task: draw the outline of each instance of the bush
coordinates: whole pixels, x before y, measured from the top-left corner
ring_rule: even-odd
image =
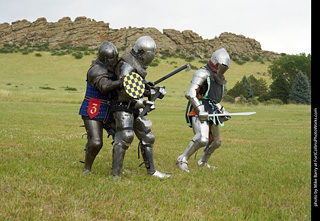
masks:
[[[195,60],[195,58],[193,57],[187,57],[186,56],[185,61],[190,62]]]
[[[235,103],[235,99],[231,96],[227,94],[225,96],[224,94],[222,101],[223,99],[223,102]]]
[[[39,89],[48,90],[55,90],[55,89],[48,86],[42,86],[38,88],[41,88]]]
[[[200,63],[207,64],[208,62],[208,60],[203,60],[203,59],[198,62]]]
[[[241,94],[240,96],[235,98],[235,103],[238,104],[243,104],[247,103],[247,101],[245,97]]]
[[[75,52],[77,53],[73,53],[72,56],[73,56],[77,59],[81,59],[83,56],[84,55],[80,52]]]
[[[179,54],[178,57],[182,59],[186,59],[186,56],[182,54]]]
[[[242,65],[246,63],[246,62],[235,58],[231,60],[235,61],[234,62],[240,65]]]
[[[149,64],[149,66],[154,67],[158,66],[158,63],[153,62]]]
[[[162,56],[169,57],[171,57],[174,56],[170,53],[168,49],[164,50],[163,50],[159,52]]]
[[[153,66],[154,67],[158,66],[158,65],[161,61],[158,59],[157,58],[153,59],[153,60],[149,65],[149,66]],[[160,58],[162,58],[161,56]]]
[[[255,97],[253,98],[249,98],[248,101],[249,104],[258,105],[259,103],[257,98]]]
[[[193,70],[197,70],[200,69],[196,66],[195,66],[190,63],[189,64],[191,69]]]
[[[263,104],[268,105],[283,105],[284,103],[282,100],[278,99],[271,99],[267,101]]]
[[[77,91],[77,89],[72,87],[66,86],[65,89],[67,91]]]
[[[261,94],[257,100],[260,102],[265,102],[269,100],[270,100],[270,95],[268,94],[262,94],[262,96]]]

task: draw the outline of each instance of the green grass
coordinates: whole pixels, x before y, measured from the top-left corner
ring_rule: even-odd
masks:
[[[109,175],[111,166],[112,140],[105,135],[104,145],[93,166],[93,176],[82,176],[82,165],[78,160],[84,160],[85,130],[79,126],[83,124],[78,112],[85,90],[85,78],[92,56],[85,56],[79,60],[67,55],[57,57],[42,52],[43,57],[37,57],[32,54],[26,55],[12,54],[0,55],[0,177],[0,220],[22,219],[27,220],[86,220],[90,219],[103,220],[191,220],[311,220],[310,154],[311,138],[310,106],[300,105],[266,106],[262,105],[252,106],[223,103],[228,112],[256,111],[257,115],[233,117],[221,129],[222,146],[214,153],[209,162],[213,166],[218,166],[216,170],[198,168],[196,164],[200,156],[200,152],[189,160],[190,173],[178,170],[175,164],[176,159],[184,150],[193,136],[192,130],[186,126],[184,115],[186,100],[183,95],[188,88],[193,72],[183,72],[163,82],[167,90],[167,94],[163,100],[156,101],[157,109],[148,115],[153,123],[152,129],[157,139],[154,147],[156,167],[159,171],[173,174],[171,179],[161,180],[146,175],[146,168],[137,166],[142,162],[136,158],[138,154],[137,147],[138,141],[137,137],[126,154],[124,167],[131,172],[123,175],[121,180],[114,181]],[[161,60],[157,67],[150,67],[147,78],[154,81],[186,63],[180,59]],[[227,79],[230,84],[245,74],[248,76],[266,68],[264,65],[249,62],[241,66],[230,64],[240,69],[230,69],[230,75]],[[43,89],[39,87],[50,87],[56,90]],[[75,88],[76,90],[64,90],[67,88]],[[199,66],[195,60],[192,65]],[[174,60],[178,64],[169,64]]]

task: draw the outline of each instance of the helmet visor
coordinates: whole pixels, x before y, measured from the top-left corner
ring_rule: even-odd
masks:
[[[223,64],[219,64],[218,67],[217,71],[216,71],[218,76],[220,76],[224,75],[224,73],[228,70],[228,66]]]
[[[143,59],[143,64],[145,65],[149,65],[151,63],[155,56],[155,52],[153,51],[147,51],[142,55]]]

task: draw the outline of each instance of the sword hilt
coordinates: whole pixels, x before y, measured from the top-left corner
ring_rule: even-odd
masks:
[[[146,104],[142,112],[139,114],[139,118],[142,118],[145,114],[146,116],[146,114],[150,109],[152,105],[150,104]],[[151,101],[155,101],[160,95],[160,93],[161,95],[160,90],[157,90],[154,96],[152,97]]]

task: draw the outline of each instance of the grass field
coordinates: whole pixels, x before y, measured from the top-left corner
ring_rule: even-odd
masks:
[[[152,130],[156,136],[155,155],[156,168],[160,171],[173,174],[171,179],[161,180],[147,176],[145,167],[137,167],[142,161],[137,159],[137,137],[127,152],[124,167],[131,172],[123,175],[121,180],[114,181],[109,175],[111,166],[112,140],[105,136],[104,145],[93,166],[93,174],[89,176],[82,176],[82,165],[79,161],[84,160],[85,130],[79,126],[83,124],[78,112],[85,90],[85,76],[92,57],[86,56],[79,61],[70,56],[57,57],[45,54],[41,57],[36,57],[32,54],[27,55],[13,54],[0,55],[0,61],[0,150],[0,220],[86,220],[90,219],[99,220],[265,220],[311,220],[311,176],[311,157],[310,153],[311,137],[310,106],[300,105],[266,106],[262,105],[252,106],[223,103],[228,112],[257,111],[256,115],[244,117],[234,117],[221,128],[222,146],[212,155],[209,164],[219,167],[215,170],[200,168],[196,165],[201,153],[189,160],[190,173],[178,170],[175,164],[176,159],[184,150],[193,136],[192,130],[186,126],[184,115],[186,100],[183,95],[188,88],[192,72],[181,73],[163,82],[167,91],[165,98],[156,102],[157,109],[148,115],[153,123]],[[266,72],[268,64],[250,63],[241,66],[231,63],[231,68],[227,73],[228,89],[232,87],[242,76]],[[161,60],[159,67],[150,67],[148,80],[155,80],[181,66],[187,62],[180,59]],[[191,62],[200,68],[201,63]]]

